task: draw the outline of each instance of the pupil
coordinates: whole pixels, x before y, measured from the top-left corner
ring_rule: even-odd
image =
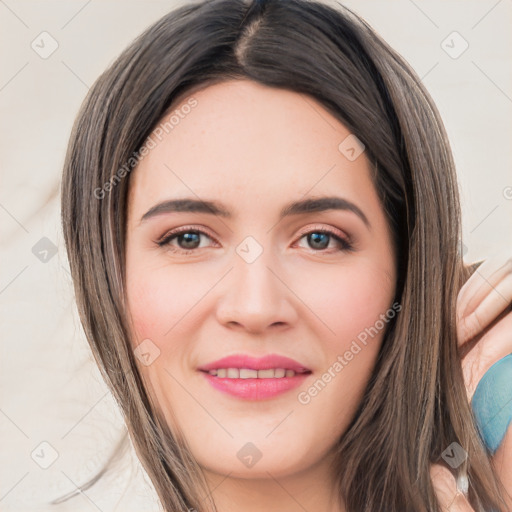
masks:
[[[309,236],[313,246],[315,246],[315,244],[320,243],[320,247],[315,247],[318,248],[326,248],[328,245],[328,237],[329,235],[325,233],[313,233],[309,235]],[[321,238],[323,237],[324,238],[324,242],[327,241],[327,243],[326,244],[322,244]]]

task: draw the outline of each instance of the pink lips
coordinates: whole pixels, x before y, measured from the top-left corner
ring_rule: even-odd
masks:
[[[260,358],[256,358],[243,354],[234,354],[236,355],[228,356],[198,368],[199,370],[208,372],[209,370],[221,368],[245,368],[259,370],[278,368],[290,369],[298,373],[310,370],[293,359],[275,354],[269,354]]]
[[[274,354],[270,354],[260,358],[256,358],[242,354],[235,354],[197,368],[202,372],[209,383],[216,389],[227,394],[248,400],[261,400],[273,397],[299,386],[311,372],[308,368],[292,359]],[[292,370],[297,374],[292,377],[270,378],[263,379],[259,378],[222,378],[210,375],[208,371],[222,368],[241,368],[257,370],[261,370],[281,368],[287,370]]]

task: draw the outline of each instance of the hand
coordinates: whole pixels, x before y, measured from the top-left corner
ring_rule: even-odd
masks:
[[[512,258],[500,256],[487,260],[480,265],[460,290],[457,301],[457,328],[458,342],[462,357],[462,366],[468,399],[471,400],[482,377],[492,365],[512,353]],[[501,481],[509,496],[505,500],[512,511],[512,430],[509,426],[497,450],[492,457],[492,462]],[[445,483],[443,488],[448,489],[449,485]]]
[[[503,256],[489,259],[479,266],[460,290],[457,300],[457,334],[459,347],[465,354],[462,359],[462,365],[468,398],[471,399],[480,380],[487,370],[495,363],[512,352],[512,314],[510,307],[512,300],[512,258]]]

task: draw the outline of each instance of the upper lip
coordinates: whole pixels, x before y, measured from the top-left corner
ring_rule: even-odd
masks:
[[[199,367],[199,371],[207,371],[223,368],[241,368],[258,370],[273,369],[279,368],[292,370],[297,373],[310,372],[308,368],[302,364],[290,358],[276,354],[269,354],[262,357],[254,357],[244,354],[235,354],[220,359]]]

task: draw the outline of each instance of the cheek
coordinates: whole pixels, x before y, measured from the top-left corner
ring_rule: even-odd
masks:
[[[321,322],[325,327],[325,339],[330,341],[333,349],[341,350],[354,339],[376,325],[382,329],[381,315],[385,315],[391,306],[395,290],[393,279],[386,267],[381,267],[369,260],[354,260],[351,264],[335,266],[317,267],[314,271],[310,271],[307,279],[295,280],[297,284],[295,290],[298,296],[302,298],[310,310]]]
[[[322,368],[318,368],[316,379],[298,395],[298,402],[309,409],[312,417],[320,411],[327,425],[331,425],[333,436],[340,435],[348,426],[359,405],[362,395],[371,376],[386,328],[397,313],[392,303],[395,289],[393,275],[388,273],[387,267],[380,267],[373,261],[366,260],[350,265],[336,267],[310,274],[309,279],[299,287],[300,296],[306,298],[307,305],[321,321],[317,323],[324,332],[320,336],[325,357]]]
[[[152,339],[158,346],[165,337],[175,336],[189,311],[199,302],[207,290],[209,280],[206,275],[204,281],[196,272],[193,277],[178,267],[172,270],[168,266],[157,268],[127,268],[128,281],[127,286],[128,304],[135,330],[137,343],[147,338]]]

